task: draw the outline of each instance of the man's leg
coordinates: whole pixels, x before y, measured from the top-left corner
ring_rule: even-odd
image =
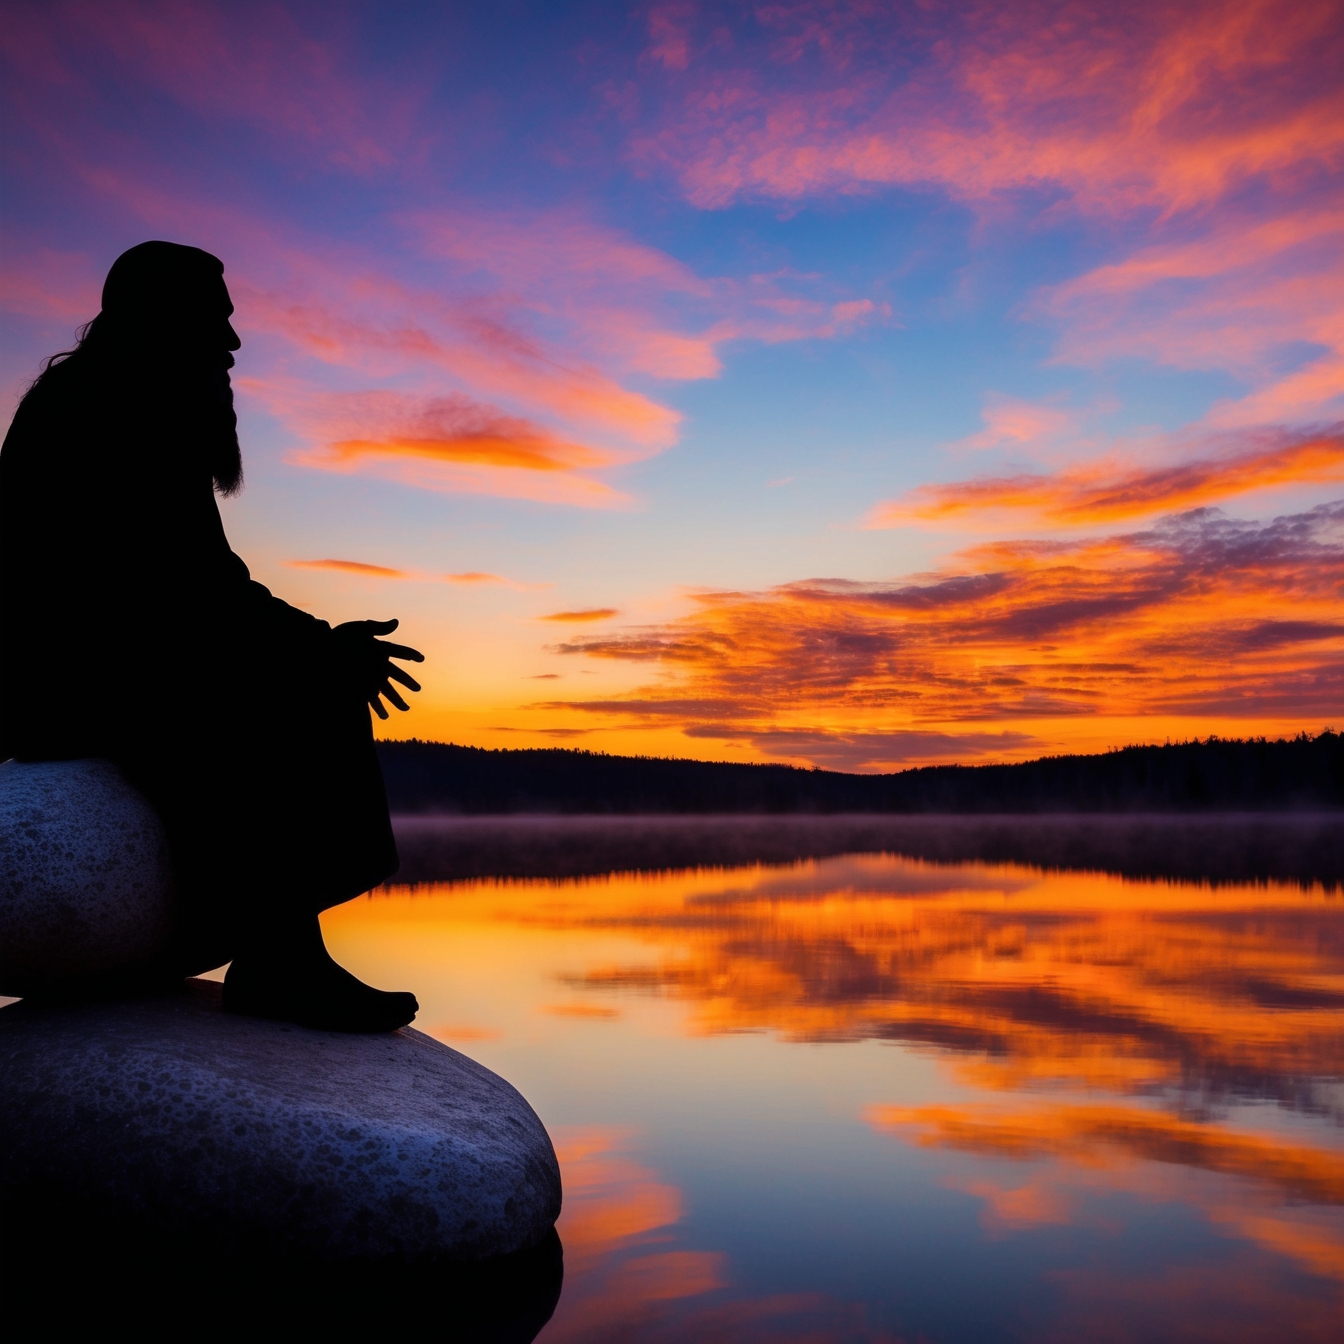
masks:
[[[285,725],[283,747],[272,741],[268,760],[259,763],[269,776],[261,792],[267,816],[258,819],[258,858],[266,869],[248,904],[237,951],[225,980],[225,1008],[334,1030],[375,1031],[394,1029],[411,1022],[419,1008],[413,994],[380,991],[364,984],[330,958],[322,937],[317,914],[373,888],[397,870],[398,860],[367,707],[346,693],[314,698]],[[241,797],[255,796],[251,772],[235,785]]]
[[[184,974],[207,968],[201,956],[232,960],[225,982],[225,1008],[334,1030],[379,1031],[406,1025],[419,1009],[413,994],[382,992],[364,984],[332,960],[322,940],[318,912],[370,890],[396,870],[397,858],[367,708],[349,697],[319,692],[278,720],[238,711],[225,722],[197,723],[156,740],[139,740],[125,763],[128,774],[161,812],[172,847],[182,909]]]

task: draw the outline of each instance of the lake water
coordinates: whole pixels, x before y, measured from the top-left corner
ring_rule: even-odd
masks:
[[[564,1172],[564,1288],[542,1341],[645,1341],[1340,1340],[1344,1319],[1344,830],[1336,820],[1085,821],[776,818],[702,821],[409,821],[398,824],[410,884],[389,887],[324,915],[328,943],[341,962],[378,986],[415,989],[423,1006],[416,1026],[503,1074],[527,1096],[554,1136]]]

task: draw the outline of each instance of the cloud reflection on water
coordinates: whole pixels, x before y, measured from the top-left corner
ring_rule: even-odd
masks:
[[[1338,1109],[1319,1081],[1344,1076],[1344,1040],[1337,1015],[1344,1002],[1344,901],[1280,886],[1220,888],[1164,883],[1135,884],[1096,874],[1048,875],[1017,868],[941,867],[879,855],[646,883],[641,904],[592,891],[584,909],[518,914],[521,919],[629,926],[661,954],[654,962],[589,967],[568,977],[574,989],[670,995],[690,1005],[689,1029],[706,1033],[765,1029],[797,1041],[882,1039],[946,1051],[963,1084],[994,1091],[1067,1086],[1127,1095],[1167,1093],[1183,1108],[1206,1108],[1232,1098],[1273,1100],[1296,1110]]]
[[[631,1060],[653,1051],[686,1093],[684,1124],[706,1126],[699,1139],[678,1132],[677,1149],[714,1136],[715,1162],[750,1164],[753,1140],[722,1125],[723,1089],[756,1107],[749,1082],[712,1072],[714,1039],[739,1039],[754,1059],[800,1046],[793,1105],[811,1106],[809,1091],[849,1079],[826,1143],[861,1145],[860,1133],[892,1141],[884,1150],[944,1192],[937,1220],[978,1213],[979,1233],[953,1243],[968,1290],[994,1263],[987,1246],[1012,1247],[1034,1285],[1019,1302],[994,1304],[996,1327],[1033,1338],[1150,1339],[1262,1339],[1288,1327],[1300,1339],[1329,1338],[1344,1306],[1344,901],[1336,886],[1271,880],[1216,885],[989,863],[938,863],[886,854],[853,854],[795,863],[553,879],[481,879],[395,890],[364,904],[371,917],[470,946],[482,958],[486,928],[504,960],[529,964],[529,999],[504,1037],[545,1029],[546,1052],[568,1052],[565,1067],[605,1088],[594,1114],[637,1087]],[[651,1129],[598,1125],[559,1133],[566,1188],[566,1293],[546,1337],[562,1340],[963,1338],[909,1318],[911,1285],[853,1296],[803,1275],[788,1293],[766,1292],[752,1246],[703,1221],[703,1199]],[[892,1206],[885,1235],[920,1240],[908,1210]],[[881,1064],[880,1042],[924,1062],[917,1071]],[[1062,1238],[1092,1238],[1099,1249],[1078,1258]],[[753,1237],[768,1236],[761,1211],[742,1211]],[[809,1073],[818,1048],[831,1064]]]
[[[722,874],[705,890],[703,874],[684,878],[679,892],[627,912],[624,920],[663,953],[654,965],[595,967],[569,979],[572,986],[602,992],[665,994],[690,1004],[689,1029],[709,1033],[764,1029],[793,1041],[849,1041],[874,1037],[940,1051],[958,1085],[1014,1102],[971,1100],[924,1106],[871,1106],[863,1116],[870,1125],[912,1144],[1034,1168],[1033,1177],[951,1174],[947,1183],[985,1202],[984,1226],[996,1234],[1090,1219],[1099,1194],[1185,1202],[1222,1230],[1293,1261],[1310,1273],[1344,1281],[1344,1149],[1339,1147],[1339,1079],[1344,1076],[1344,903],[1323,894],[1270,886],[1220,890],[1168,883],[1132,884],[1099,875],[1045,875],[1018,868],[946,867],[872,856]],[[1256,1101],[1336,1122],[1322,1137],[1238,1126],[1267,1124]],[[607,924],[614,916],[592,909],[586,917]]]
[[[557,1341],[584,1340],[645,1325],[661,1304],[705,1294],[723,1286],[723,1253],[699,1250],[665,1249],[670,1227],[682,1218],[682,1193],[626,1153],[633,1136],[619,1127],[597,1126],[558,1132],[555,1138],[565,1184],[565,1205],[559,1225],[572,1289],[547,1338]]]

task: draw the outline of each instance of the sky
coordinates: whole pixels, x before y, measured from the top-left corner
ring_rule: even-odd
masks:
[[[221,506],[232,545],[273,592],[331,621],[393,617],[426,658],[423,694],[378,732],[494,747],[549,746],[876,771],[947,761],[974,763],[1198,736],[1298,733],[1344,723],[1344,2],[1122,3],[404,4],[4,3],[0,39],[0,392],[5,420],[41,364],[97,312],[102,275],[121,250],[151,237],[202,246],[224,260],[243,344],[234,373],[247,488]]]

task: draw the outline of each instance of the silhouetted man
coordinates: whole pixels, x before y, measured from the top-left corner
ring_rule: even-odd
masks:
[[[171,843],[182,910],[178,970],[187,975],[231,959],[224,1005],[240,1011],[344,1030],[386,1030],[408,1023],[418,1009],[412,994],[377,992],[338,966],[324,948],[317,913],[378,885],[398,864],[367,706],[388,717],[381,698],[407,709],[392,682],[420,689],[390,658],[422,660],[413,649],[378,641],[398,623],[354,622],[334,628],[270,595],[228,546],[214,496],[238,491],[243,477],[229,377],[238,341],[221,261],[199,249],[149,241],[122,254],[107,276],[101,309],[72,351],[53,357],[22,401],[0,454],[0,759],[111,758],[160,811]]]

